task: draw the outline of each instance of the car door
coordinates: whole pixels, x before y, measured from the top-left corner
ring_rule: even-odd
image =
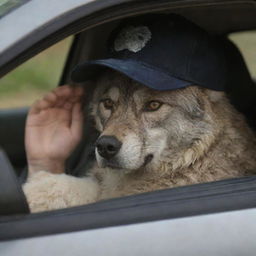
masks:
[[[256,195],[255,177],[244,177],[159,191],[104,201],[93,204],[55,211],[32,214],[19,214],[0,216],[0,252],[4,255],[27,255],[31,254],[68,255],[72,254],[77,255],[91,254],[100,255],[135,255],[140,254],[153,255],[157,253],[163,255],[187,255],[233,255],[237,252],[244,255],[252,255],[254,244],[255,225],[253,220],[255,215]],[[144,13],[161,11],[179,13],[203,25],[213,33],[225,34],[236,29],[248,29],[256,27],[255,19],[256,7],[255,1],[206,1],[79,1],[54,3],[51,9],[48,1],[40,2],[35,0],[22,6],[15,11],[16,19],[18,14],[23,17],[28,10],[36,12],[31,16],[48,11],[37,24],[30,24],[23,35],[19,32],[15,40],[8,36],[4,25],[15,21],[14,17],[6,15],[0,28],[7,40],[0,45],[0,74],[3,75],[34,55],[58,41],[72,34],[76,34],[61,80],[61,84],[70,82],[69,74],[74,65],[85,59],[93,59],[101,54],[101,48],[108,35],[109,31],[118,24],[121,18]],[[4,128],[0,131],[1,144],[8,153],[14,166],[24,166],[26,162],[23,144],[24,122],[27,110],[20,109],[12,113],[1,113],[0,121]],[[86,145],[81,145],[81,150],[70,159],[72,167],[75,171],[88,155]],[[17,136],[17,142],[14,138],[9,139],[4,136],[9,126],[15,127],[14,132]],[[14,144],[14,148],[7,148],[10,141]],[[228,13],[231,22],[224,22]],[[207,15],[210,11],[213,15],[210,19]]]

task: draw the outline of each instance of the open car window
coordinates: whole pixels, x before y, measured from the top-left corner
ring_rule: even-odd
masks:
[[[8,74],[0,80],[0,109],[7,109],[30,106],[36,99],[40,98],[43,94],[52,89],[59,83],[69,49],[72,41],[72,37],[69,37],[44,51],[37,55],[14,70]]]
[[[244,58],[251,76],[255,81],[256,78],[256,30],[250,31],[238,32],[230,34],[229,37],[236,45],[239,49]]]
[[[32,58],[9,73],[0,80],[0,148],[5,151],[11,162],[19,177],[23,173],[25,178],[26,170],[24,169],[26,166],[26,159],[24,143],[25,125],[26,118],[29,106],[44,95],[48,91],[56,87],[61,79],[62,74],[66,60],[73,38],[69,37],[44,51]]]

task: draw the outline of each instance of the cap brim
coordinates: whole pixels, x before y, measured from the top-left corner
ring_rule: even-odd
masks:
[[[154,68],[143,63],[132,60],[112,59],[104,59],[102,60],[98,60],[88,61],[84,63],[77,65],[74,69],[71,74],[71,79],[75,82],[81,83],[91,79],[99,73],[102,68],[106,67],[115,70],[144,85],[153,89],[160,90],[173,90],[186,87],[193,84],[191,82],[179,79],[171,75],[160,70]]]

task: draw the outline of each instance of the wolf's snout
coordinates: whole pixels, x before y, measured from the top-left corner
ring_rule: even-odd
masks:
[[[119,151],[122,145],[122,144],[116,137],[112,136],[102,136],[97,140],[96,145],[97,150],[100,156],[108,160],[115,156]]]

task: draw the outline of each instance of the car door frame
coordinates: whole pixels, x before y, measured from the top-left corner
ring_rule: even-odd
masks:
[[[121,198],[104,201],[93,204],[77,207],[49,212],[35,214],[0,217],[0,240],[11,240],[20,238],[31,237],[84,230],[97,229],[106,227],[148,222],[167,219],[174,219],[188,216],[203,215],[213,213],[231,211],[254,208],[256,207],[256,186],[255,177],[247,177],[190,186],[175,188]],[[91,28],[104,22],[147,12],[152,11],[152,5],[148,4],[144,10],[146,1],[141,1],[138,5],[138,10],[133,8],[126,10],[121,13],[115,13],[116,16],[110,15],[102,15],[95,23],[95,17],[84,17],[76,22],[70,23],[60,28],[57,26],[58,22],[54,28],[48,28],[48,35],[44,34],[45,38],[41,38],[38,42],[33,41],[28,46],[28,41],[31,37],[25,38],[23,47],[11,55],[10,59],[3,64],[0,71],[2,75],[33,55],[72,33],[80,31],[85,28]],[[162,5],[156,10],[161,10],[166,8],[166,1],[159,1]],[[70,56],[73,64],[76,53],[71,51]],[[187,3],[189,1],[173,1],[177,5]],[[67,77],[63,76],[61,83],[67,81]],[[68,73],[70,66],[63,69]],[[205,6],[201,1],[194,1],[198,4],[200,2]],[[105,1],[109,4],[113,1]],[[100,15],[97,11],[94,15]],[[109,8],[108,12],[114,9]],[[121,1],[124,2],[133,2],[131,1]],[[120,5],[116,9],[120,9]],[[32,36],[36,37],[36,33]],[[16,61],[13,57],[17,57]],[[106,8],[103,13],[106,13]],[[79,27],[74,28],[75,25]]]

